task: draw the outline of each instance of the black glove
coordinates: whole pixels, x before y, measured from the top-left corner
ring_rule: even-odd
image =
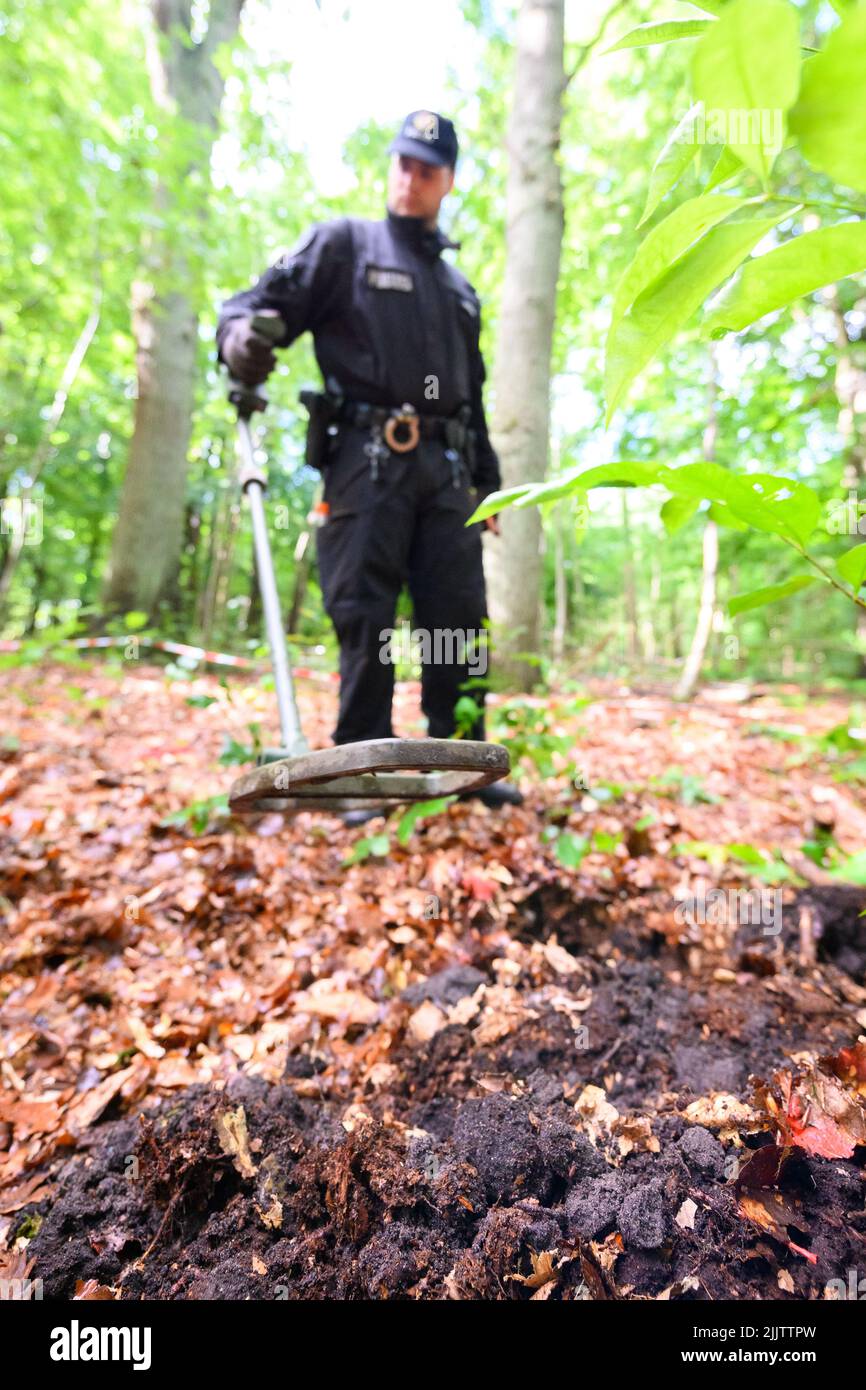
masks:
[[[233,378],[248,386],[255,386],[264,382],[276,365],[276,359],[271,343],[263,336],[253,330],[250,317],[230,320],[221,347],[221,354]]]

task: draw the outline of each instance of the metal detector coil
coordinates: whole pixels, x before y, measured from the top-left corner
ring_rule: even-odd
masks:
[[[509,772],[508,750],[498,745],[469,740],[388,738],[340,745],[301,756],[263,764],[240,777],[231,788],[228,805],[233,812],[281,812],[288,815],[308,810],[330,810],[337,813],[361,807],[385,808],[475,790],[499,779]]]

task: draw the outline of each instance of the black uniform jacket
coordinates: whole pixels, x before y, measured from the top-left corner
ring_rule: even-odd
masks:
[[[456,246],[438,229],[428,230],[420,219],[389,212],[382,221],[342,218],[313,225],[292,249],[281,255],[252,288],[232,296],[222,305],[217,333],[220,349],[228,322],[266,308],[278,310],[287,328],[277,346],[286,347],[308,328],[313,334],[316,358],[326,383],[335,382],[347,398],[388,406],[412,405],[421,414],[452,416],[464,403],[471,407],[470,425],[476,432],[476,460],[473,477],[480,498],[501,486],[499,463],[489,438],[482,397],[485,368],[479,345],[480,301],[470,282],[441,256],[442,250]]]

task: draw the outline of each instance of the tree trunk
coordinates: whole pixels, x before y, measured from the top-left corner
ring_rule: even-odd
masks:
[[[858,404],[866,398],[866,370],[856,361],[853,346],[848,337],[838,290],[835,286],[829,297],[836,327],[836,345],[838,351],[834,385],[839,406],[838,430],[843,442],[844,467],[842,485],[848,495],[853,493],[859,502],[861,489],[866,475],[866,435],[862,405]],[[866,613],[855,607],[853,615],[859,655],[859,676],[866,674]],[[848,544],[855,545],[862,543],[863,537],[857,528],[849,537]],[[856,523],[859,528],[859,508],[856,513]],[[846,496],[845,518],[849,516]]]
[[[557,664],[561,664],[564,656],[568,616],[568,603],[567,580],[565,565],[564,531],[566,516],[565,508],[561,505],[554,509],[553,521],[554,535],[554,589],[555,611],[552,644],[553,659]]]
[[[697,623],[689,652],[681,677],[674,690],[674,699],[691,700],[697,686],[712,631],[715,610],[719,545],[718,540],[718,525],[709,519],[705,526],[703,541],[702,584]],[[711,351],[711,362],[707,393],[707,418],[703,436],[703,458],[708,461],[715,461],[718,429],[718,377],[715,353]]]
[[[305,599],[308,581],[312,548],[310,530],[305,530],[299,535],[294,552],[295,572],[291,603],[287,623],[287,633],[297,634],[300,622],[303,604]]]
[[[493,441],[501,462],[503,487],[543,480],[547,466],[550,404],[550,363],[564,217],[558,151],[565,75],[563,65],[563,0],[522,0],[517,23],[515,83],[507,140],[509,164],[506,198],[506,259],[494,376]],[[491,614],[496,636],[496,667],[506,682],[528,690],[537,682],[536,667],[520,659],[520,653],[537,651],[539,644],[540,543],[541,525],[537,508],[504,511],[501,518],[501,535],[486,542],[491,594]]]
[[[133,329],[137,346],[137,394],[134,428],[113,543],[109,574],[103,602],[106,612],[137,610],[152,613],[171,587],[177,571],[183,536],[187,452],[193,411],[197,348],[197,311],[193,300],[184,287],[191,279],[181,248],[200,231],[200,221],[183,232],[174,213],[172,190],[164,184],[157,190],[157,207],[171,220],[170,230],[154,239],[149,251],[148,278],[133,286]],[[208,186],[210,157],[222,100],[223,80],[213,61],[214,51],[236,34],[244,0],[211,0],[206,34],[198,43],[192,41],[193,0],[150,0],[153,23],[148,33],[148,57],[154,98],[166,112],[181,117],[183,137],[194,149],[186,172]]]
[[[28,468],[29,484],[20,492],[21,513],[18,523],[11,528],[10,539],[0,575],[0,613],[5,606],[7,595],[26,540],[27,509],[31,502],[32,491],[51,452],[51,438],[63,418],[68,398],[86,354],[92,342],[99,324],[102,292],[98,286],[94,298],[94,306],[68,358],[38,443]]]
[[[623,564],[623,587],[625,612],[626,656],[632,674],[642,660],[639,627],[639,620],[628,499],[626,490],[622,488],[620,492],[621,502],[621,519],[623,536],[625,543],[625,558]]]

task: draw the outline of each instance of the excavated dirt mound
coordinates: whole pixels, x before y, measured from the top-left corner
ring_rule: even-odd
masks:
[[[322,1061],[301,1047],[277,1083],[237,1074],[223,1089],[194,1085],[142,1116],[105,1120],[91,1131],[90,1146],[59,1167],[56,1197],[23,1209],[22,1221],[42,1220],[28,1251],[47,1298],[69,1299],[89,1280],[124,1299],[561,1298],[822,1299],[830,1283],[866,1266],[866,1142],[852,1145],[849,1157],[823,1157],[826,1141],[800,1139],[784,1148],[771,1110],[756,1101],[774,1071],[797,1078],[792,1055],[834,1055],[857,1038],[854,997],[863,985],[862,891],[811,888],[786,909],[783,930],[768,949],[749,927],[738,933],[733,970],[686,967],[685,951],[633,916],[608,921],[604,900],[576,903],[559,890],[542,890],[526,899],[511,934],[549,952],[567,948],[579,968],[563,970],[555,987],[520,987],[518,1024],[503,1031],[474,1007],[500,988],[482,936],[475,958],[408,987],[396,1008],[415,1020],[431,1009],[466,1013],[423,1041],[406,1030],[391,1055],[387,1086],[339,1094],[321,1080]],[[802,965],[804,909],[808,911],[817,959]]]

